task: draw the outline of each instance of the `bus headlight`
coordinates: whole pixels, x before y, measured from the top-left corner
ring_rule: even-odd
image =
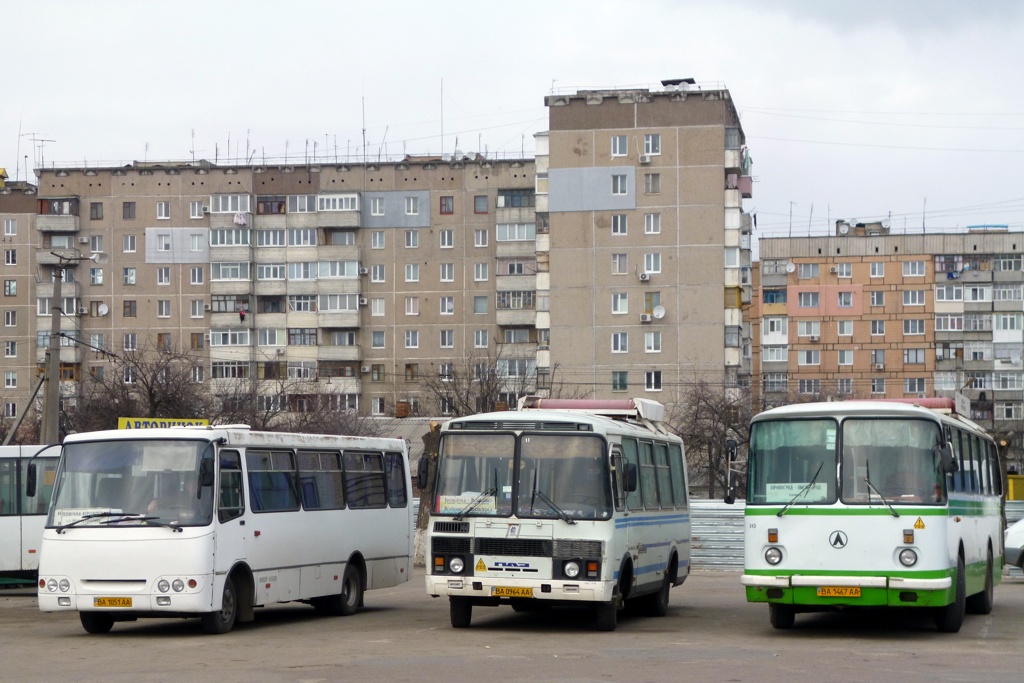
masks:
[[[765,552],[764,557],[766,562],[771,565],[776,565],[780,563],[782,559],[782,553],[780,549],[776,547],[770,547]]]
[[[160,579],[157,584],[157,589],[162,593],[167,593],[170,587],[169,582],[165,579]]]
[[[58,584],[56,580],[51,578],[46,582],[46,587],[49,592],[56,592],[58,588]]]
[[[181,592],[184,588],[184,582],[180,579],[175,579],[172,583],[172,590],[175,592]]]
[[[459,574],[463,572],[465,565],[463,558],[459,557],[454,557],[449,560],[449,570],[454,574]]]
[[[59,581],[58,587],[60,591],[65,593],[70,590],[70,581],[67,579],[63,579]]]
[[[574,579],[578,577],[580,573],[580,567],[578,563],[574,561],[569,561],[564,564],[563,569],[565,576],[571,579]]]
[[[915,565],[918,559],[918,557],[915,551],[909,548],[901,550],[898,557],[901,564],[907,567],[910,567]]]

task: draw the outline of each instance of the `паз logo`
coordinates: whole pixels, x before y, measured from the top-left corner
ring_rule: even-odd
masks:
[[[848,542],[848,537],[844,532],[836,530],[830,536],[829,542],[832,547],[836,549],[841,549],[845,548]]]

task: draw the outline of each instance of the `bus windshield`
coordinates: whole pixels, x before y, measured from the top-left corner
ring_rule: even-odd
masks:
[[[747,500],[749,504],[830,504],[836,502],[836,452],[837,424],[834,419],[809,419],[805,420],[783,420],[755,422],[752,426],[749,459]]]
[[[944,503],[946,496],[940,456],[935,447],[941,443],[941,432],[937,423],[925,420],[906,419],[848,418],[842,423],[842,499],[844,503],[859,504],[880,503],[882,498],[893,504]]]
[[[82,525],[116,527],[145,522],[154,522],[185,526],[209,525],[212,515],[212,486],[200,486],[200,464],[203,458],[213,458],[213,444],[207,441],[191,440],[146,440],[140,439],[72,443],[65,445],[54,498],[47,526]]]
[[[435,505],[435,514],[456,515],[539,517],[561,518],[566,520],[585,519],[607,519],[611,517],[611,476],[603,440],[594,436],[524,434],[518,438],[511,434],[446,434],[442,441]]]

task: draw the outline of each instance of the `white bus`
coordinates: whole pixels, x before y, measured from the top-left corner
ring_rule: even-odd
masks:
[[[34,580],[38,568],[39,552],[59,454],[59,446],[33,446],[0,446],[0,580]],[[40,483],[31,496],[25,495],[25,484],[29,463],[33,463],[40,479]]]
[[[427,548],[426,590],[430,596],[449,596],[451,625],[457,629],[470,626],[473,606],[511,605],[516,610],[539,610],[561,603],[594,606],[598,630],[615,630],[618,611],[627,600],[642,604],[651,615],[667,614],[670,587],[682,585],[690,569],[690,523],[683,442],[664,427],[662,404],[641,399],[611,400],[553,400],[528,397],[520,401],[519,410],[475,415],[451,420],[442,427]],[[421,488],[428,484],[423,466],[419,473]]]
[[[986,614],[992,610],[994,585],[1000,580],[1003,561],[1003,489],[1000,463],[993,439],[974,423],[953,413],[950,399],[914,399],[916,405],[895,401],[854,401],[800,404],[771,409],[754,417],[751,424],[745,516],[745,569],[742,578],[748,601],[768,604],[772,626],[782,629],[793,627],[796,613],[859,606],[915,607],[932,609],[938,631],[958,632],[966,612]]]
[[[408,580],[412,569],[413,522],[407,448],[404,440],[394,439],[257,432],[234,426],[110,431],[76,434],[65,439],[43,541],[38,583],[39,606],[42,611],[77,610],[86,632],[107,633],[115,622],[147,617],[199,617],[207,633],[227,633],[236,622],[252,621],[255,607],[290,601],[307,602],[323,613],[349,615],[361,608],[364,590],[391,587]]]

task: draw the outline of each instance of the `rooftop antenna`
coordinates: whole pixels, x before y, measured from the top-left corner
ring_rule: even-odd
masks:
[[[365,111],[365,97],[363,97],[361,101],[362,101],[362,139],[363,161],[364,165],[366,162],[366,134]]]
[[[44,168],[45,164],[44,151],[45,143],[50,142],[54,142],[57,140],[51,139],[47,139],[32,137],[31,140],[35,143],[38,148],[39,159],[38,163],[40,168]],[[30,135],[35,135],[34,133]]]
[[[144,162],[148,161],[148,151],[150,143],[146,142],[144,145]]]
[[[813,215],[813,202],[810,207],[810,213],[808,225],[808,235],[810,238],[811,234],[811,226]]]
[[[195,130],[193,127],[191,130],[191,147],[190,151],[192,158],[192,162],[194,166],[195,163],[195,143],[194,145],[195,137]]]
[[[382,151],[386,150],[386,137],[390,126],[386,126],[381,145],[379,148],[378,157],[378,164],[381,160],[381,155]]]
[[[246,158],[251,160],[250,153],[250,135],[251,129],[247,129],[246,136]]]
[[[444,142],[444,110],[443,87],[443,78],[441,78],[440,87],[440,115],[441,123],[440,121],[441,143],[440,147],[443,156]]]
[[[922,233],[925,233],[926,207],[927,203],[927,199],[925,196],[923,201],[922,218]]]

